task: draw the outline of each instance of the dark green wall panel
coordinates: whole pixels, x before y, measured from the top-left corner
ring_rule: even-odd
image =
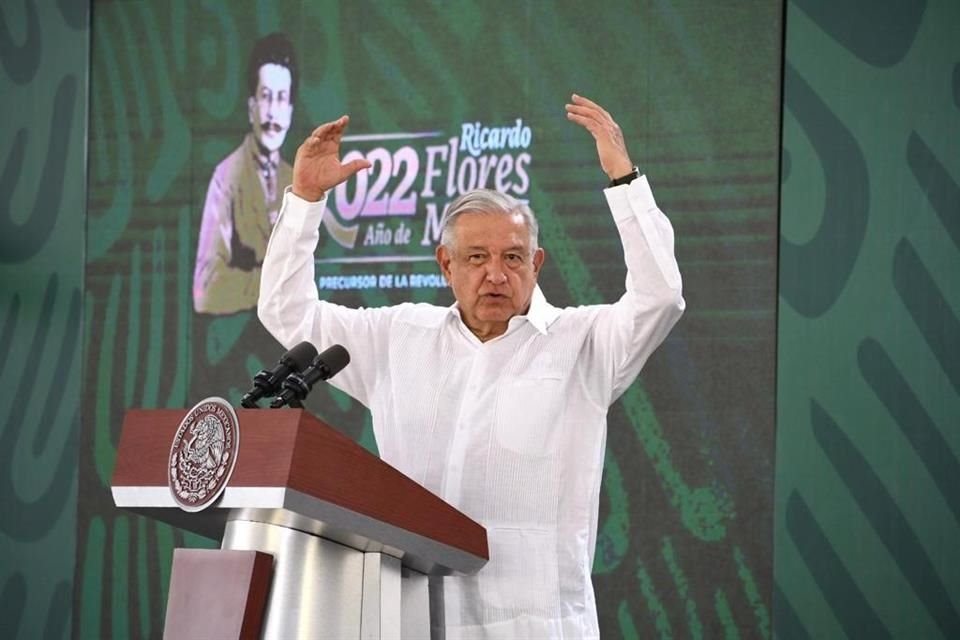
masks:
[[[69,636],[76,536],[77,444],[80,427],[83,241],[86,193],[85,150],[87,128],[88,8],[85,3],[7,2],[0,9],[0,90],[3,118],[0,127],[0,385],[4,399],[0,403],[0,636],[11,638],[63,638]]]
[[[960,634],[960,511],[958,505],[960,438],[960,369],[960,116],[958,92],[960,4],[951,1],[830,3],[799,0],[788,3],[784,87],[783,178],[781,202],[780,306],[778,330],[777,507],[775,533],[775,627],[779,637],[955,638]]]

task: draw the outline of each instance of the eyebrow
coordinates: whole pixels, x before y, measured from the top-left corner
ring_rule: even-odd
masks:
[[[523,251],[528,248],[521,244],[516,245],[512,245],[503,249],[502,252],[519,251]],[[469,245],[465,247],[466,250],[475,251],[482,251],[489,252],[489,248],[485,246],[479,245]]]

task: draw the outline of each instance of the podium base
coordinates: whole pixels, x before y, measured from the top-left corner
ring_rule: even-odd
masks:
[[[312,534],[269,523],[233,519],[226,523],[221,549],[260,551],[274,555],[273,581],[267,600],[262,632],[264,640],[286,640],[293,637],[316,638],[430,638],[429,603],[426,593],[427,576],[401,567],[400,559],[381,552],[364,552]]]
[[[319,537],[288,528],[256,522],[233,520],[226,523],[221,549],[262,551],[274,555],[274,575],[268,598],[262,633],[264,640],[285,640],[296,637],[313,638],[359,638],[363,587],[363,553]]]
[[[177,548],[174,552],[163,636],[165,640],[192,637],[255,640],[260,634],[272,570],[272,559],[268,554],[256,551],[189,549]]]

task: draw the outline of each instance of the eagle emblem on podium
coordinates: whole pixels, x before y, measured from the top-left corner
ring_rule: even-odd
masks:
[[[199,511],[213,503],[224,490],[234,467],[239,436],[238,421],[234,409],[225,399],[210,396],[194,406],[182,420],[174,437],[169,456],[169,486],[174,499],[181,508],[188,511]]]

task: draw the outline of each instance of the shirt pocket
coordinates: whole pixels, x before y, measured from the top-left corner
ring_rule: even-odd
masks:
[[[538,457],[551,454],[559,447],[562,430],[561,418],[563,414],[563,381],[560,373],[549,370],[541,370],[507,377],[503,381],[498,396],[495,438],[499,446],[514,453],[529,457]]]

